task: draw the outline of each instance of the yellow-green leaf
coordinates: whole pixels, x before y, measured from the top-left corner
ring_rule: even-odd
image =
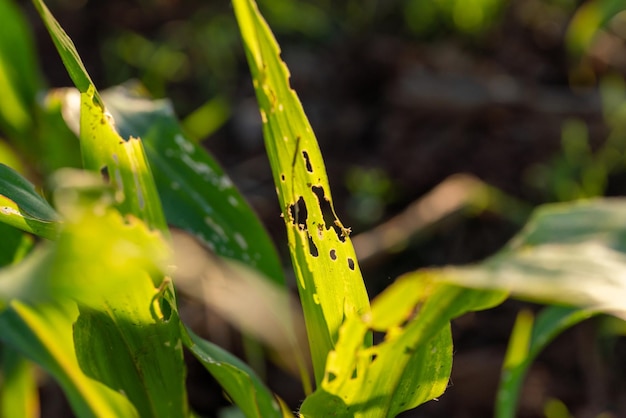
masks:
[[[329,185],[320,149],[298,98],[289,85],[289,72],[279,56],[279,48],[269,28],[252,0],[235,0],[233,4],[243,40],[262,118],[266,149],[269,157],[288,236],[290,251],[304,312],[312,353],[316,382],[321,382],[326,357],[337,341],[339,328],[347,316],[366,313],[369,309],[369,302],[353,247],[349,237],[350,230],[341,223],[334,209]]]

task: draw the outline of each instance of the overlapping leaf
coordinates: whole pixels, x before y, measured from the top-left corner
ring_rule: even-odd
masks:
[[[619,198],[593,200],[544,206],[537,210],[521,233],[506,247],[496,255],[477,265],[456,268],[452,267],[446,269],[441,273],[451,282],[466,286],[507,290],[517,296],[542,302],[579,306],[590,310],[610,313],[626,320],[626,200]]]
[[[289,84],[289,75],[285,64],[280,60],[278,45],[266,23],[261,16],[254,2],[249,0],[235,0],[233,4],[243,40],[262,117],[265,142],[287,231],[291,255],[303,307],[312,354],[316,381],[321,382],[327,354],[332,350],[338,337],[338,330],[346,316],[366,313],[369,309],[369,302],[354,251],[349,238],[349,228],[343,227],[334,210],[328,180],[319,147],[299,100]]]
[[[36,192],[34,186],[14,170],[7,166],[0,163],[0,221],[8,224],[27,232],[47,238],[54,239],[58,233],[59,225],[59,217],[47,201]]]
[[[270,238],[255,214],[216,161],[200,146],[189,140],[180,127],[169,102],[165,100],[151,100],[140,94],[138,86],[130,84],[113,88],[103,92],[102,97],[116,121],[116,130],[124,137],[141,136],[153,172],[158,192],[161,198],[165,215],[169,224],[188,231],[217,255],[238,260],[257,269],[277,283],[285,284],[280,261]]]
[[[236,405],[240,408],[247,418],[285,418],[294,416],[282,408],[279,402],[274,396],[263,384],[256,374],[244,363],[226,351],[211,343],[204,340],[187,330],[188,335],[185,344],[219,383]]]
[[[401,277],[373,301],[371,315],[349,317],[340,330],[340,337],[335,349],[329,355],[324,378],[319,389],[304,401],[300,411],[302,417],[338,416],[345,417],[393,417],[401,412],[415,407],[442,394],[447,387],[452,364],[452,343],[449,321],[469,311],[486,309],[501,303],[506,296],[506,292],[486,292],[439,284],[431,273],[415,272]],[[384,332],[386,337],[378,344],[367,348],[361,346],[361,342],[370,331]]]

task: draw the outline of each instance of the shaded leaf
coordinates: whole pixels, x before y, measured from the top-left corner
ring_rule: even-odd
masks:
[[[116,129],[124,139],[136,135],[142,138],[150,165],[154,168],[153,175],[168,223],[189,232],[217,255],[238,260],[257,269],[277,283],[285,283],[282,267],[273,243],[258,218],[216,161],[200,146],[188,139],[175,116],[169,101],[148,99],[140,94],[136,85],[128,84],[108,89],[102,95],[107,107],[116,120]]]
[[[39,405],[39,397],[34,366],[20,354],[10,347],[4,346],[0,349],[1,359],[1,372],[2,382],[0,385],[0,415],[4,418],[36,418],[40,416]]]
[[[188,336],[185,340],[185,345],[215,378],[233,401],[248,418],[256,417],[260,418],[283,417],[294,417],[291,413],[282,407],[274,396],[263,384],[253,371],[244,363],[231,354],[215,345],[199,337],[187,329]]]
[[[43,85],[38,69],[34,43],[25,18],[16,3],[11,0],[0,0],[0,16],[2,16],[2,25],[0,25],[0,90],[2,94],[2,100],[0,100],[0,125],[7,134],[14,137],[22,137],[32,130],[33,112],[36,95]]]
[[[495,418],[512,418],[516,416],[516,408],[524,378],[529,367],[540,352],[557,336],[565,330],[580,322],[593,316],[593,312],[566,307],[550,306],[541,311],[534,322],[530,313],[524,311],[520,313],[512,332],[503,369],[495,409]]]
[[[321,382],[327,355],[337,341],[339,328],[346,316],[366,313],[369,309],[369,302],[353,247],[349,238],[349,229],[342,225],[334,210],[327,176],[319,147],[299,100],[289,84],[289,72],[279,56],[279,48],[270,30],[253,1],[245,0],[235,0],[233,4],[243,40],[263,123],[265,143],[271,165],[289,241],[289,246],[305,316],[314,367],[316,382]]]
[[[0,163],[0,221],[25,231],[50,239],[54,239],[58,233],[59,225],[59,217],[47,201],[36,192],[34,186],[18,173],[9,167]]]

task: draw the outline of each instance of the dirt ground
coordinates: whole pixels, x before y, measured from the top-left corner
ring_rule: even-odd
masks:
[[[556,198],[543,188],[549,179],[533,177],[537,165],[549,165],[560,154],[562,124],[573,117],[586,122],[592,147],[598,147],[608,134],[596,86],[571,90],[568,82],[572,65],[562,44],[567,15],[547,29],[523,22],[519,12],[525,0],[516,0],[506,8],[500,22],[477,41],[454,35],[438,34],[425,41],[408,35],[400,27],[398,11],[359,29],[312,40],[294,33],[278,35],[292,78],[317,135],[330,179],[336,210],[345,225],[352,226],[354,237],[397,215],[453,174],[468,173],[532,207]],[[565,332],[537,359],[525,383],[518,416],[524,418],[542,417],[549,399],[562,400],[574,417],[626,417],[626,384],[624,362],[626,348],[623,339],[601,332],[606,321],[600,317]],[[401,416],[472,418],[492,416],[498,378],[508,338],[517,312],[523,308],[536,310],[540,307],[517,301],[508,301],[498,308],[465,316],[454,322],[455,353],[452,380],[446,393],[440,398]],[[401,273],[423,267],[474,262],[493,254],[520,229],[527,211],[512,219],[506,214],[487,211],[478,215],[458,214],[412,237],[399,252],[388,252],[361,266],[372,297]],[[236,74],[220,93],[228,93],[232,116],[221,128],[203,142],[218,159],[259,214],[288,265],[283,226],[264,149],[250,80],[240,50],[235,64]],[[164,12],[141,15],[139,2],[121,14],[124,1],[88,2],[83,9],[74,9],[57,1],[57,16],[74,39],[98,86],[106,86],[111,81],[98,48],[117,29],[135,30],[152,37],[162,26],[192,17],[199,2],[147,2],[145,7],[163,7]],[[189,359],[189,393],[192,405],[202,416],[216,416],[218,409],[228,404],[220,390],[200,366]],[[203,103],[192,78],[168,83],[164,92],[172,97],[183,115]],[[304,396],[294,379],[268,364],[267,382],[295,409]],[[46,64],[46,75],[54,87],[70,84],[40,26],[36,26],[38,43]],[[53,388],[44,390],[44,416],[59,416],[58,392]],[[608,193],[619,196],[626,191],[619,175],[609,179]],[[373,191],[365,184],[352,184],[355,173],[384,185]],[[238,338],[227,328],[227,337],[236,351]],[[141,70],[135,69],[129,75],[141,76]]]

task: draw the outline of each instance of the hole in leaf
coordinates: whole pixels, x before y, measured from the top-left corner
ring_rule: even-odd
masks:
[[[285,179],[285,175],[283,174],[280,175],[281,181],[283,181],[284,183]]]
[[[314,257],[318,257],[319,254],[318,249],[313,240],[311,236],[308,236],[308,240],[309,250],[310,254]]]
[[[342,228],[340,223],[333,211],[330,201],[326,198],[325,193],[323,187],[319,186],[312,186],[311,188],[313,192],[316,196],[320,205],[326,229],[328,230],[332,227],[340,241],[344,242],[347,235],[346,230]]]
[[[110,180],[108,169],[108,168],[109,167],[105,166],[101,168],[100,172],[104,180],[108,183]]]
[[[297,202],[289,207],[290,212],[292,221],[294,225],[297,225],[300,229],[305,230],[306,228],[306,222],[308,214],[307,211],[306,204],[302,196],[300,196]]]
[[[331,249],[330,252],[330,257],[332,261],[333,259],[333,261],[337,259],[336,251],[335,249]]]
[[[348,264],[348,267],[352,270],[356,269],[355,268],[355,264],[353,259],[352,258],[348,258],[347,260]]]
[[[307,152],[303,150],[302,153],[303,156],[305,161],[305,165],[308,172],[312,174],[313,170],[308,153]]]
[[[330,372],[328,374],[328,381],[329,383],[335,380],[337,376],[334,373]]]

